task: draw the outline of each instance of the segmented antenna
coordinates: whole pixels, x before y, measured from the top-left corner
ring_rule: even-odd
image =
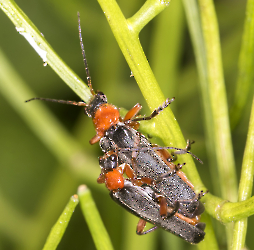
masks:
[[[92,87],[90,73],[89,74],[88,64],[87,62],[85,53],[84,48],[81,31],[80,19],[80,15],[78,11],[78,22],[79,36],[80,44],[82,52],[83,59],[85,67],[85,69],[87,77],[88,85],[93,96],[95,93]],[[80,106],[87,106],[87,104],[86,103],[82,101],[78,102],[74,101],[62,100],[53,99],[36,97],[25,101],[25,102],[29,102],[33,100],[39,100],[44,101],[55,102],[65,104]]]
[[[89,71],[88,65],[85,53],[83,41],[82,37],[81,28],[80,20],[80,16],[79,12],[77,13],[78,17],[78,23],[79,37],[81,49],[82,50],[83,62],[84,62],[87,79],[88,85],[93,96],[94,94],[95,96],[95,92],[92,87],[91,81],[91,77]]]
[[[85,102],[81,101],[80,102],[64,100],[53,99],[45,98],[36,97],[25,101],[25,102],[29,102],[33,100],[39,100],[43,101],[54,102],[64,104],[79,106],[87,106],[87,104]]]

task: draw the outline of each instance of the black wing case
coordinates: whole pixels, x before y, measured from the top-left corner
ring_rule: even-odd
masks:
[[[196,244],[203,240],[205,235],[205,232],[199,228],[188,223],[182,220],[175,216],[170,217],[166,219],[162,219],[159,212],[160,208],[159,204],[154,201],[152,197],[146,189],[138,186],[135,186],[130,182],[126,180],[124,188],[118,191],[111,191],[110,194],[111,198],[124,208],[138,217],[157,226],[162,228],[192,244]]]

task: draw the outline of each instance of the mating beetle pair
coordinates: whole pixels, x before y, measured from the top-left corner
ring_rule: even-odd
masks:
[[[192,188],[192,184],[188,181],[183,172],[179,171],[179,166],[162,158],[166,156],[161,153],[169,153],[163,150],[159,155],[146,138],[135,130],[125,125],[117,125],[111,128],[99,142],[105,155],[99,159],[102,173],[99,179],[99,183],[105,182],[109,190],[111,190],[110,194],[112,198],[126,209],[141,218],[140,223],[138,223],[137,234],[145,234],[153,230],[159,226],[172,233],[191,243],[197,243],[204,239],[204,232],[205,224],[199,222],[201,213],[204,211],[204,205],[198,200],[202,194],[196,195]],[[145,225],[144,221],[148,221],[155,225],[152,229],[143,232]],[[125,171],[129,179],[121,178]],[[139,141],[139,144],[134,147],[135,141]],[[133,159],[132,152],[136,153]],[[119,149],[119,144],[123,147]],[[192,236],[189,236],[190,232]]]
[[[174,99],[167,99],[165,103],[153,112],[149,117],[141,118],[135,117],[141,108],[139,104],[135,105],[126,115],[123,119],[120,116],[119,111],[114,105],[108,104],[106,96],[102,92],[95,93],[92,87],[86,58],[81,35],[80,18],[79,19],[79,36],[87,77],[88,85],[94,97],[89,103],[68,101],[40,98],[34,98],[29,100],[41,100],[57,102],[81,106],[85,106],[85,113],[92,118],[95,128],[96,134],[90,141],[91,145],[100,142],[100,146],[105,154],[100,160],[100,165],[102,169],[102,173],[99,179],[100,182],[106,182],[106,184],[111,191],[110,194],[113,199],[134,214],[142,219],[138,226],[138,233],[141,235],[145,225],[144,221],[148,221],[155,225],[153,230],[157,227],[161,227],[166,230],[179,236],[190,243],[199,243],[204,237],[204,224],[199,223],[199,216],[204,210],[203,204],[199,202],[200,195],[196,195],[192,189],[192,185],[181,171],[173,163],[169,161],[171,159],[166,150],[155,150],[146,137],[135,130],[139,127],[138,121],[151,119],[170,104]],[[122,182],[120,186],[109,187],[110,183],[109,178],[107,180],[107,175],[116,182]],[[129,179],[122,177],[125,170]],[[121,165],[124,171],[117,171]],[[187,149],[185,153],[190,153]]]
[[[154,148],[146,137],[132,128],[122,124],[111,127],[106,133],[104,137],[100,140],[100,145],[106,156],[100,158],[102,170],[110,171],[118,165],[122,164],[121,167],[129,172],[129,178],[138,180],[139,184],[147,184],[152,186],[155,192],[162,196],[166,197],[167,203],[170,207],[174,207],[176,201],[180,202],[179,211],[185,216],[192,218],[201,214],[204,210],[202,203],[198,202],[198,197],[193,190],[193,186],[186,177],[183,172],[179,171],[179,167],[174,164],[170,155],[165,149],[155,150]],[[114,159],[110,160],[113,153]]]

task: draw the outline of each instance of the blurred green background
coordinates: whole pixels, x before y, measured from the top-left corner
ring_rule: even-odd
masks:
[[[61,164],[49,148],[45,146],[0,92],[0,209],[1,213],[0,226],[0,249],[8,250],[21,249],[41,249],[51,228],[71,196],[76,193],[77,187],[84,183],[90,188],[115,249],[128,249],[132,247],[147,249],[192,249],[196,248],[161,230],[141,237],[135,234],[138,219],[127,213],[111,200],[105,187],[96,183],[96,177],[100,171],[97,158],[102,154],[97,144],[92,146],[88,142],[95,133],[90,118],[85,116],[82,108],[51,103],[44,103],[74,140],[81,144],[84,159],[89,156],[95,164],[84,166],[85,170],[75,170],[75,164],[79,165],[77,157],[72,164]],[[82,78],[86,81],[86,77],[79,44],[77,22],[77,11],[80,11],[83,39],[94,89],[103,91],[107,96],[110,103],[129,109],[139,101],[143,106],[142,114],[148,114],[149,111],[134,79],[130,77],[131,72],[114,38],[104,15],[96,1],[25,1],[21,0],[16,2],[45,37],[59,56]],[[141,43],[157,79],[166,97],[177,97],[171,106],[186,139],[192,139],[196,141],[191,151],[203,160],[204,165],[197,164],[203,182],[212,194],[219,195],[219,191],[214,189],[210,176],[209,164],[206,155],[203,122],[204,116],[202,108],[195,59],[181,2],[173,1],[170,6],[145,27],[140,36]],[[68,100],[80,100],[77,96],[68,88],[49,66],[44,67],[41,59],[23,37],[19,35],[14,26],[4,13],[0,11],[0,48],[16,72],[38,97],[44,97]],[[246,2],[233,0],[215,1],[221,36],[223,63],[229,108],[233,101],[237,71],[237,64],[242,35]],[[78,205],[58,249],[95,249],[89,232]],[[249,98],[240,122],[232,134],[233,144],[238,175],[238,180],[240,171],[250,112],[251,98]],[[129,1],[119,0],[118,2],[125,16],[130,17],[141,7],[144,1]],[[221,249],[225,249],[224,228],[214,221],[215,229]],[[250,249],[254,249],[254,243],[251,237],[254,219],[250,217],[248,226],[247,245]],[[34,105],[34,103],[20,103],[20,105]],[[162,20],[167,20],[162,29]],[[157,40],[158,35],[165,39]],[[162,67],[155,63],[159,60]],[[169,240],[171,245],[166,244]]]

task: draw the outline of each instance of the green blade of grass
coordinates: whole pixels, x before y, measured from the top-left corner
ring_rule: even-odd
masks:
[[[58,220],[51,230],[50,234],[49,235],[43,248],[43,250],[52,250],[56,249],[58,245],[61,240],[63,235],[70,220],[74,210],[78,203],[79,202],[78,197],[79,196],[75,195],[73,196],[72,196],[69,202],[62,213]]]
[[[221,58],[219,35],[216,16],[212,1],[207,1],[199,0],[200,8],[200,13],[202,21],[202,27],[204,35],[206,50],[207,65],[208,69],[209,93],[212,111],[214,131],[214,136],[217,164],[219,171],[220,184],[222,191],[222,197],[231,201],[236,201],[237,186],[235,168],[232,145],[228,114],[227,100]]]
[[[184,7],[186,12],[187,22],[192,40],[199,77],[199,81],[201,90],[202,104],[203,109],[204,123],[206,142],[206,150],[208,155],[209,161],[210,173],[212,180],[214,193],[217,195],[221,195],[220,190],[218,183],[218,170],[213,166],[216,166],[216,158],[214,136],[214,127],[212,122],[213,118],[212,115],[210,99],[209,95],[208,78],[208,72],[206,58],[205,45],[201,26],[201,22],[197,2],[194,0],[183,0]]]
[[[213,3],[211,0],[199,0],[201,21],[205,44],[205,51],[207,63],[209,96],[210,106],[211,104],[212,115],[213,137],[216,155],[219,177],[219,179],[222,197],[231,201],[236,201],[237,193],[237,185],[235,167],[231,137],[231,134],[229,122],[227,101],[221,57],[220,43],[218,27],[216,15]],[[228,245],[231,245],[233,225],[227,224],[226,228],[227,232]]]
[[[241,177],[240,179],[239,190],[238,200],[241,201],[247,200],[251,197],[252,193],[253,184],[254,166],[254,99],[253,97],[252,109],[250,117],[249,128],[247,136],[246,146],[245,148],[242,166]],[[234,228],[233,242],[231,250],[239,250],[244,248],[245,246],[245,241],[247,229],[247,218],[236,222]]]
[[[78,193],[80,201],[81,209],[89,228],[96,247],[99,250],[113,250],[113,247],[111,241],[103,223],[98,211],[94,202],[90,191],[85,185],[81,185],[78,189]]]
[[[166,9],[154,20],[155,26],[153,34],[151,38],[151,46],[150,50],[148,54],[151,59],[151,66],[158,82],[161,88],[167,97],[174,97],[177,90],[177,85],[179,76],[179,72],[181,57],[183,53],[184,36],[185,26],[185,22],[183,7],[181,1],[172,1],[169,8]],[[174,110],[175,105],[171,105],[170,109]]]
[[[254,64],[254,55],[253,57],[254,51],[254,0],[247,0],[246,14],[244,28],[244,32],[242,38],[242,42],[240,54],[238,64],[238,69],[239,69],[236,88],[234,102],[230,110],[230,114],[231,126],[233,130],[238,123],[239,123],[241,116],[244,112],[243,111],[244,108],[248,99],[247,97],[253,92],[249,90],[253,89],[253,80],[254,70],[253,72]]]

